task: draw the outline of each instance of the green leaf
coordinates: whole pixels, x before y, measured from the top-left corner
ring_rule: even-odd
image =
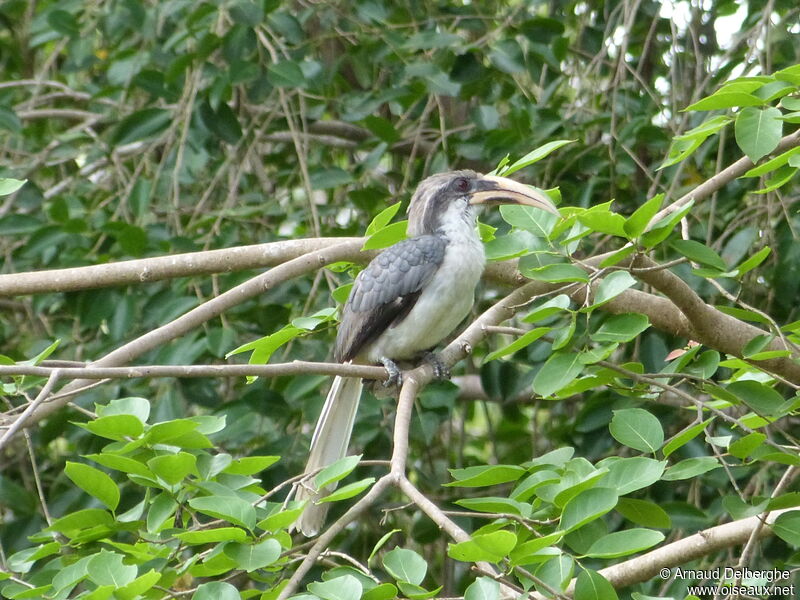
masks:
[[[336,577],[323,582],[313,582],[308,585],[308,591],[323,600],[359,600],[362,595],[363,587],[359,579],[352,575],[345,575],[340,577]]]
[[[601,326],[598,330],[590,335],[591,339],[598,342],[626,342],[632,340],[645,330],[651,326],[647,316],[637,313],[624,313],[609,317]]]
[[[531,512],[531,505],[507,498],[497,497],[485,497],[483,498],[467,498],[455,501],[455,504],[474,511],[486,513],[504,513],[513,514],[525,517],[529,517]]]
[[[70,513],[65,516],[55,520],[45,531],[55,531],[69,536],[70,533],[100,525],[111,525],[114,520],[112,516],[108,511],[100,509],[85,509]]]
[[[205,126],[219,138],[223,141],[233,145],[237,143],[241,138],[243,133],[237,116],[227,103],[222,102],[215,111],[211,106],[209,102],[202,102],[199,107],[199,114]]]
[[[365,233],[366,236],[370,236],[387,226],[392,219],[397,213],[401,206],[402,202],[397,202],[383,210],[375,216],[367,227]]]
[[[339,481],[351,473],[359,463],[362,455],[355,455],[345,457],[334,462],[320,471],[315,478],[315,484],[317,489],[321,489],[331,484]]]
[[[533,388],[536,393],[544,397],[553,395],[573,381],[582,371],[585,366],[580,359],[580,354],[573,352],[560,352],[550,356],[534,378],[533,383]]]
[[[236,587],[228,583],[215,581],[215,582],[204,583],[198,586],[190,600],[241,600],[241,597]]]
[[[0,130],[5,130],[17,136],[22,130],[22,123],[21,121],[15,112],[7,107],[0,107]],[[2,187],[3,178],[0,178],[0,187]]]
[[[510,557],[512,565],[521,565],[530,564],[534,562],[542,562],[552,556],[552,551],[558,550],[552,546],[559,542],[564,536],[563,531],[541,536],[516,545],[510,554]]]
[[[762,383],[752,380],[734,382],[728,385],[726,389],[737,397],[758,414],[763,416],[774,417],[782,416],[790,406],[778,392],[772,388]]]
[[[796,548],[800,546],[800,511],[789,511],[778,516],[771,528],[774,533],[789,544]]]
[[[0,196],[10,195],[15,192],[19,189],[28,181],[27,179],[21,180],[14,179],[10,178],[0,178]]]
[[[694,205],[694,200],[692,200],[678,210],[670,214],[663,218],[654,225],[645,233],[639,239],[640,244],[646,248],[652,248],[667,238],[680,220],[684,218]]]
[[[654,415],[643,409],[637,408],[614,410],[613,417],[609,427],[610,432],[615,439],[625,445],[640,451],[653,453],[662,446],[664,439],[664,433],[660,422]]]
[[[325,323],[335,320],[334,316],[336,311],[333,307],[329,307],[316,312],[309,316],[303,316],[295,318],[291,320],[291,326],[307,331],[311,331],[317,328],[321,323]]]
[[[741,320],[756,322],[766,325],[770,324],[768,320],[762,315],[748,310],[733,306],[715,305],[715,308],[719,311]]]
[[[559,218],[552,214],[541,209],[522,205],[500,205],[500,212],[503,219],[509,224],[515,227],[529,232],[538,238],[547,239],[553,227]],[[540,190],[539,191],[549,196],[547,192]]]
[[[364,592],[361,597],[361,600],[391,600],[397,597],[398,593],[398,590],[396,586],[390,583],[382,583]],[[300,600],[299,597],[294,597],[298,600]]]
[[[587,272],[575,265],[566,263],[556,263],[533,269],[529,269],[526,273],[531,279],[555,283],[577,281],[584,282],[588,282],[589,278]]]
[[[51,26],[53,30],[69,37],[74,38],[80,34],[80,26],[76,17],[72,14],[64,10],[52,10],[47,13],[47,23]]]
[[[711,118],[683,134],[674,139],[694,139],[699,138],[704,140],[710,135],[717,133],[722,128],[733,120],[732,117],[725,115],[720,115]]]
[[[557,141],[549,142],[532,151],[512,164],[501,172],[501,176],[507,176],[525,167],[540,161],[554,151],[567,144],[575,142],[577,140],[555,140]]]
[[[10,214],[0,218],[0,235],[20,235],[34,233],[43,226],[43,222],[39,219],[30,215],[22,214]]]
[[[508,555],[517,543],[517,536],[512,532],[505,530],[500,530],[489,533],[473,535],[470,540],[448,545],[448,556],[456,560],[464,562],[475,562],[483,560],[495,563],[499,562]]]
[[[715,134],[733,120],[730,116],[721,115],[712,118],[682,135],[674,138],[670,148],[668,157],[658,170],[671,166],[683,160],[689,156],[710,136]]]
[[[773,151],[777,147],[782,135],[783,122],[781,118],[782,114],[780,110],[774,107],[762,109],[748,107],[741,110],[736,117],[735,128],[735,135],[737,143],[742,151],[754,162]]]
[[[411,50],[423,50],[458,46],[462,41],[461,37],[455,34],[435,29],[424,31],[409,36],[404,45]]]
[[[706,111],[730,108],[759,106],[764,104],[763,100],[752,94],[744,92],[734,91],[727,91],[723,87],[721,90],[689,106],[683,110],[690,111]]]
[[[629,498],[620,498],[618,503],[615,509],[627,519],[636,524],[648,527],[654,527],[666,529],[671,528],[671,520],[666,511],[657,504],[651,501]]]
[[[132,582],[136,577],[138,571],[136,565],[125,565],[123,562],[123,555],[118,553],[102,550],[90,559],[87,564],[87,573],[90,580],[99,586],[110,585],[116,588],[122,587]]]
[[[741,276],[760,265],[769,255],[771,252],[771,247],[766,246],[755,254],[741,263],[736,268],[737,276]]]
[[[701,243],[691,240],[681,240],[672,241],[671,246],[681,254],[692,261],[712,267],[721,271],[727,271],[727,265],[715,251]]]
[[[623,260],[637,251],[637,247],[631,244],[624,247],[618,251],[614,252],[600,262],[600,267],[605,268],[616,265]]]
[[[394,548],[385,555],[383,559],[383,564],[389,574],[397,580],[410,583],[414,585],[420,585],[424,579],[427,572],[428,566],[426,561],[419,554],[412,550],[401,548]]]
[[[535,472],[521,480],[515,487],[510,496],[515,500],[521,502],[530,498],[536,491],[538,487],[559,482],[562,476],[554,471],[547,469],[542,469]]]
[[[625,230],[625,218],[621,215],[610,211],[605,204],[590,209],[583,213],[578,214],[578,221],[595,232],[627,238],[627,234]]]
[[[151,569],[123,587],[114,590],[114,597],[119,600],[134,600],[143,596],[149,590],[161,580],[161,573],[153,569]]]
[[[128,438],[138,438],[144,431],[144,424],[136,417],[132,415],[122,414],[118,415],[111,415],[99,417],[87,423],[79,425],[98,436],[118,441],[122,441]]]
[[[393,144],[401,139],[401,135],[390,120],[384,118],[376,115],[367,115],[364,119],[364,125],[377,137],[388,144]],[[381,148],[381,154],[386,150],[386,145],[379,145],[378,148]]]
[[[8,557],[7,564],[8,570],[23,573],[29,572],[32,565],[39,559],[58,553],[61,548],[61,543],[53,541],[47,544],[39,545],[16,552]]]
[[[663,447],[663,453],[664,457],[667,457],[675,451],[693,439],[703,431],[714,419],[713,417],[702,422],[689,426],[671,438]]]
[[[514,229],[510,233],[492,239],[485,243],[484,248],[487,261],[495,261],[508,260],[533,254],[536,255],[535,248],[542,243],[528,231]],[[523,273],[527,275],[527,271]]]
[[[799,169],[793,167],[796,167],[790,159],[790,166],[785,166],[778,169],[766,182],[767,186],[752,193],[755,194],[765,194],[775,190],[781,187],[793,179],[797,173]]]
[[[720,467],[721,466],[715,457],[696,457],[684,460],[669,468],[663,475],[662,479],[666,481],[674,481],[688,479],[696,477],[702,474]]]
[[[256,515],[254,507],[248,502],[236,496],[222,496],[213,495],[193,498],[188,501],[189,506],[198,511],[216,518],[222,519],[250,530],[254,528],[256,521]]]
[[[175,454],[169,454],[155,457],[149,460],[147,464],[151,471],[170,485],[174,485],[180,482],[190,474],[198,474],[196,466],[196,456],[185,452],[179,452]]]
[[[402,531],[401,529],[393,529],[383,535],[373,547],[367,560],[368,565],[378,552],[388,541],[395,533]]]
[[[484,576],[478,578],[466,588],[464,595],[464,600],[499,600],[500,596],[500,586],[499,582],[489,577]]]
[[[659,194],[648,200],[633,213],[625,222],[623,228],[630,240],[636,238],[644,232],[647,226],[660,208],[664,198],[664,194]]]
[[[245,352],[252,351],[252,354],[248,362],[251,364],[266,364],[276,350],[289,341],[299,336],[304,334],[304,330],[290,325],[287,325],[275,333],[244,344],[229,352],[225,356],[226,359],[233,355]]]
[[[349,484],[342,487],[319,500],[320,503],[327,502],[332,502],[339,501],[353,497],[361,493],[372,485],[375,481],[375,477],[370,477]]]
[[[107,405],[96,405],[95,413],[102,417],[121,414],[132,415],[138,418],[142,423],[146,423],[150,414],[150,404],[147,399],[139,397],[127,397],[111,400]]]
[[[138,475],[152,479],[154,475],[146,466],[137,460],[115,454],[105,453],[103,454],[88,454],[83,457],[94,461],[102,465],[107,468],[133,475]]]
[[[136,112],[123,119],[113,131],[110,141],[112,146],[120,146],[156,136],[166,130],[172,120],[172,115],[170,111],[158,108],[148,108]]]
[[[189,545],[198,545],[222,542],[237,542],[241,543],[247,541],[249,537],[247,533],[242,529],[237,527],[214,527],[214,528],[195,531],[188,531],[175,534],[176,538]]]
[[[755,336],[748,341],[742,349],[742,356],[745,358],[751,358],[755,355],[763,351],[774,339],[774,334],[768,334],[760,334]]]
[[[618,501],[618,495],[615,490],[603,487],[595,487],[583,491],[568,502],[564,507],[560,521],[561,529],[566,532],[572,531],[602,516],[614,508]]]
[[[96,498],[112,511],[116,510],[120,499],[120,493],[117,484],[105,473],[89,465],[67,461],[64,470],[66,475],[79,487],[92,496]]]
[[[310,176],[310,182],[313,189],[323,190],[337,188],[348,184],[353,181],[353,177],[351,173],[339,167],[331,167],[329,168],[321,168],[311,171]]]
[[[258,527],[266,531],[277,531],[288,527],[293,524],[303,511],[304,507],[299,507],[286,510],[282,510],[272,514],[257,523],[257,527]]]
[[[620,496],[648,487],[660,479],[666,467],[666,461],[659,461],[646,457],[629,457],[619,458],[612,461],[604,461],[597,466],[608,467],[609,472],[603,479],[603,486],[615,489]]]
[[[229,543],[225,545],[224,550],[225,554],[236,562],[238,568],[250,572],[272,564],[279,559],[282,549],[280,544],[276,539],[270,538],[255,544],[246,544],[235,542]]]
[[[753,432],[731,443],[728,449],[729,453],[737,458],[744,459],[749,456],[758,448],[759,448],[766,439],[766,435],[758,432]]]
[[[178,507],[178,503],[167,492],[158,494],[150,504],[146,520],[147,531],[151,533],[158,533],[165,525],[166,521],[174,515]]]
[[[224,473],[240,475],[252,475],[261,472],[274,464],[280,460],[281,456],[250,456],[236,459],[223,470]]]
[[[512,354],[521,349],[526,347],[552,330],[550,327],[539,327],[527,332],[508,345],[492,352],[485,357],[484,362],[488,362],[507,355]]]
[[[796,147],[782,153],[760,165],[753,167],[740,177],[742,178],[755,177],[759,177],[775,170],[789,163],[793,156],[800,154],[800,147]]]
[[[363,245],[362,250],[379,249],[393,245],[407,237],[407,231],[408,221],[404,220],[389,225],[379,230],[368,238]]]
[[[525,322],[532,323],[549,317],[564,311],[568,309],[570,305],[570,298],[565,294],[559,294],[559,295],[533,308],[522,320]]]
[[[456,481],[451,482],[444,484],[444,486],[465,487],[484,487],[518,480],[526,471],[524,468],[516,465],[489,465],[487,466],[478,466],[459,469],[449,469],[450,474]]]
[[[150,444],[168,444],[197,429],[198,423],[190,419],[174,419],[172,420],[163,422],[152,425],[148,430],[145,437]]]
[[[594,297],[594,301],[590,308],[595,308],[608,302],[629,288],[636,284],[636,280],[626,271],[616,271],[611,273],[602,279],[597,287]]]
[[[267,78],[270,83],[277,87],[301,88],[306,86],[307,83],[302,70],[297,62],[290,60],[284,60],[267,66]]]
[[[618,600],[618,596],[612,585],[599,573],[593,570],[584,568],[577,578],[575,587],[574,600]]]
[[[663,533],[649,529],[639,528],[634,528],[604,535],[593,543],[585,555],[594,558],[615,558],[632,554],[649,548],[663,541],[665,537]]]

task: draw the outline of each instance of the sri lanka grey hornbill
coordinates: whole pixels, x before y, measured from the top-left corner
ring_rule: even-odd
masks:
[[[556,208],[544,194],[530,187],[504,177],[481,175],[472,171],[463,170],[434,175],[421,182],[413,196],[409,207],[408,238],[384,250],[358,275],[342,312],[334,352],[335,361],[385,365],[393,383],[400,383],[400,372],[394,361],[411,359],[432,348],[449,335],[468,313],[473,305],[475,289],[483,271],[485,260],[483,245],[476,231],[475,204],[522,204],[542,209],[558,215]],[[362,379],[337,376],[332,384],[312,438],[310,454],[305,472],[310,474],[345,456],[362,390]],[[298,498],[311,500],[295,526],[305,534],[313,535],[321,528],[328,504],[313,504],[314,500],[330,490],[316,490],[307,482],[298,493]]]

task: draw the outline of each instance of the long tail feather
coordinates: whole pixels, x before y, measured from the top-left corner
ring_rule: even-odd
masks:
[[[310,451],[305,473],[310,473],[327,466],[346,455],[359,402],[362,388],[362,379],[336,376],[334,380],[317,423],[312,439]],[[306,536],[313,536],[321,529],[328,509],[328,504],[314,504],[317,500],[334,489],[335,485],[328,486],[322,490],[313,490],[313,478],[298,489],[297,500],[311,500],[294,526]]]

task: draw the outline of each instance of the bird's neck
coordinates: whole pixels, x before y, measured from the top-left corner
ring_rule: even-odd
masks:
[[[444,236],[452,243],[461,243],[480,244],[480,240],[476,228],[476,218],[470,206],[466,211],[462,209],[458,209],[454,206],[443,214],[437,224],[437,228],[433,233]]]

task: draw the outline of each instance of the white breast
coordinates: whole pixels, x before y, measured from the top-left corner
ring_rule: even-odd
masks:
[[[419,353],[435,346],[450,334],[460,323],[469,312],[474,302],[474,292],[483,271],[485,260],[483,247],[474,230],[474,223],[461,222],[450,231],[445,231],[450,241],[442,263],[406,318],[380,335],[365,352],[367,359],[372,362],[378,362],[383,356],[394,360],[411,358]]]

